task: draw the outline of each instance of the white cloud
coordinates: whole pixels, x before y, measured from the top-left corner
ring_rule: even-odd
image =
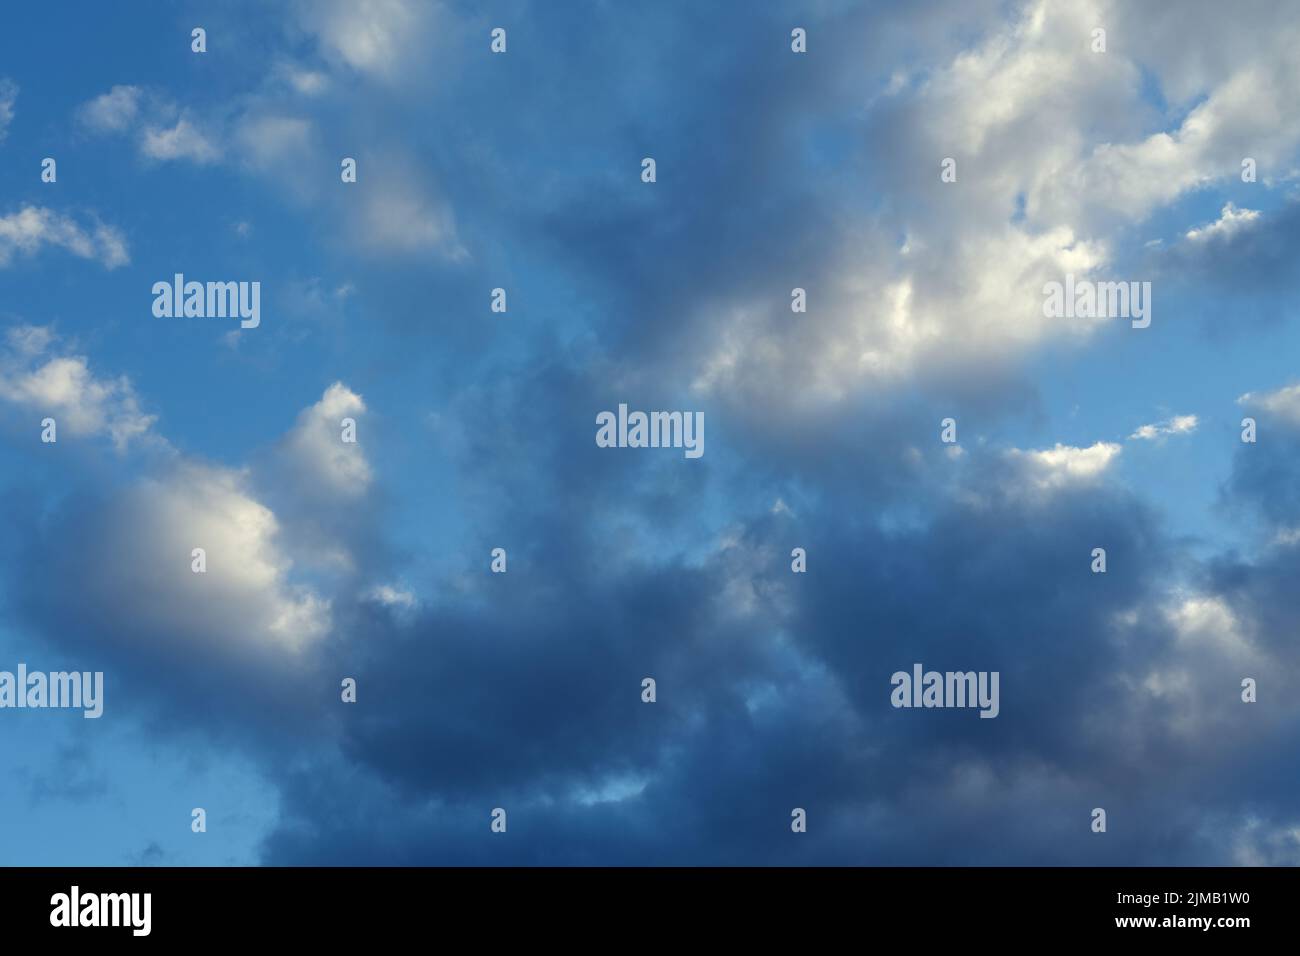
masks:
[[[1185,237],[1190,242],[1204,242],[1216,237],[1223,238],[1230,237],[1257,220],[1261,214],[1257,211],[1248,209],[1239,209],[1232,203],[1227,203],[1222,209],[1220,218],[1215,222],[1199,228],[1194,228],[1186,232]]]
[[[1211,7],[1185,19],[1142,5],[1034,0],[968,48],[903,82],[891,81],[889,93],[867,112],[867,133],[889,144],[875,158],[891,201],[886,209],[846,224],[841,255],[814,264],[826,272],[805,279],[817,321],[791,321],[788,302],[737,290],[728,300],[700,305],[693,387],[775,412],[793,405],[843,401],[854,393],[942,370],[1002,365],[1051,340],[1084,340],[1111,319],[1049,319],[1042,315],[1042,286],[1070,274],[1096,280],[1141,278],[1115,274],[1114,253],[1154,211],[1207,184],[1236,182],[1244,154],[1283,177],[1300,142],[1300,123],[1290,106],[1300,94],[1296,28],[1274,29],[1262,13],[1255,29],[1241,30],[1240,18]],[[1193,240],[1250,227],[1258,213],[1229,206],[1218,223],[1193,231]],[[1159,115],[1148,93],[1171,73],[1187,98]],[[1134,47],[1123,38],[1154,35],[1148,21],[1160,22],[1159,56],[1154,72],[1146,58],[1147,44]],[[1110,49],[1103,55],[1090,50],[1091,30],[1101,23],[1109,28]],[[939,184],[940,159],[956,157],[958,181]],[[1216,49],[1220,34],[1230,35],[1235,57]],[[796,391],[777,386],[799,381]]]
[[[0,354],[0,399],[23,407],[42,417],[53,416],[61,433],[74,436],[108,435],[119,451],[149,432],[157,417],[141,411],[132,383],[125,377],[102,379],[92,374],[86,356],[50,354],[56,339],[48,329],[26,326],[9,331],[6,350]]]
[[[1200,423],[1196,415],[1181,415],[1159,423],[1142,425],[1129,436],[1129,440],[1153,440],[1164,435],[1185,434],[1193,432]]]
[[[52,245],[64,248],[81,258],[94,259],[111,270],[130,262],[125,240],[118,230],[97,221],[89,227],[83,227],[70,218],[56,213],[46,207],[26,206],[17,212],[0,218],[0,268],[9,265],[15,253],[34,254],[42,245]]]
[[[165,98],[135,86],[117,85],[108,92],[80,106],[75,114],[82,126],[99,133],[120,133],[139,128],[138,149],[143,156],[157,161],[188,160],[201,164],[210,164],[218,161],[222,154],[218,139],[213,133],[201,127],[186,110],[180,110]]]
[[[288,457],[301,470],[295,475],[252,467],[232,468],[183,457],[170,448],[148,473],[115,493],[104,508],[78,522],[85,528],[80,557],[98,570],[84,582],[82,597],[88,613],[116,621],[121,640],[149,645],[190,645],[232,659],[248,654],[289,662],[316,644],[332,627],[331,575],[354,570],[346,541],[327,526],[332,506],[311,491],[357,496],[370,482],[370,469],[357,446],[341,443],[338,418],[365,410],[361,399],[341,385],[333,385],[316,404],[304,410],[286,438]],[[0,398],[15,397],[27,404],[62,403],[70,426],[110,432],[115,425],[137,434],[154,420],[140,416],[128,381],[102,383],[88,376],[84,357],[60,357],[41,364],[55,339],[46,329],[25,326],[9,333],[9,365],[39,366],[16,380],[0,375]],[[406,614],[416,605],[413,595],[395,587],[381,587],[368,595]],[[193,548],[204,549],[206,570],[197,574],[192,570]],[[283,500],[294,514],[283,518],[268,502]]]
[[[1260,409],[1291,423],[1300,424],[1300,384],[1295,384],[1272,391],[1246,393],[1238,398],[1238,403],[1244,406]]]
[[[77,112],[77,117],[81,124],[97,132],[122,132],[133,125],[139,113],[142,91],[139,87],[127,85],[115,85],[109,91],[82,105]]]
[[[692,384],[699,390],[728,392],[744,403],[815,403],[841,401],[860,389],[893,385],[922,370],[948,365],[1001,363],[1049,338],[1084,338],[1107,319],[1044,317],[1042,288],[1047,282],[1096,273],[1110,263],[1110,240],[1088,235],[1073,215],[1030,216],[1030,203],[1038,184],[1075,160],[1086,147],[1085,129],[1112,125],[1140,86],[1140,71],[1116,56],[1101,64],[1086,43],[1095,18],[1087,6],[1034,3],[1003,28],[939,66],[909,90],[896,83],[885,113],[896,118],[878,132],[892,143],[879,160],[897,201],[883,214],[855,225],[825,276],[817,276],[817,322],[790,322],[788,301],[731,303],[718,322],[715,303],[698,327],[714,330]],[[939,161],[946,156],[958,157],[958,182],[939,186]],[[793,392],[772,387],[778,381],[804,383]],[[1021,199],[1027,208],[1023,221],[1011,218]]]
[[[100,570],[87,585],[91,602],[119,608],[118,618],[131,632],[194,641],[224,652],[250,647],[266,650],[296,652],[308,647],[327,632],[331,621],[330,603],[310,588],[290,583],[291,560],[283,548],[275,515],[249,492],[244,472],[182,460],[162,475],[141,481],[117,499],[100,537],[87,545]],[[198,546],[205,550],[206,573],[193,573],[191,553]]]
[[[1202,69],[1203,100],[1174,129],[1152,133],[1136,141],[1099,143],[1084,157],[1044,179],[1038,194],[1029,200],[1032,206],[1100,224],[1107,215],[1125,222],[1141,221],[1157,208],[1171,202],[1187,192],[1214,182],[1237,178],[1244,155],[1252,156],[1265,170],[1281,165],[1300,143],[1300,128],[1289,106],[1300,94],[1300,64],[1294,56],[1295,30],[1284,30],[1272,35],[1255,33],[1257,42],[1251,55],[1216,77]],[[1217,43],[1220,35],[1200,24],[1181,30],[1190,44],[1205,45],[1208,37]],[[1119,11],[1117,16],[1141,18],[1143,12]],[[1128,28],[1146,31],[1146,24],[1134,22]],[[1112,51],[1104,56],[1108,61],[1119,54]]]
[[[872,245],[859,258],[845,259],[822,292],[826,303],[817,302],[818,323],[790,322],[788,299],[775,306],[770,299],[731,308],[719,319],[714,304],[700,324],[712,336],[691,386],[704,393],[739,391],[748,400],[766,405],[777,399],[783,404],[840,401],[857,389],[892,385],[932,363],[999,361],[1050,336],[1082,336],[1109,320],[1096,318],[1045,318],[1042,286],[1067,274],[1085,275],[1107,260],[1104,247],[1079,240],[1068,228],[1033,235],[1009,225],[990,231],[986,225],[979,236],[972,232],[936,239],[942,251],[908,254],[903,276],[890,261],[894,253],[882,244]],[[772,389],[773,381],[800,381],[804,386],[795,391]]]
[[[88,616],[115,622],[113,639],[174,653],[179,645],[237,660],[255,656],[266,662],[293,665],[332,628],[331,575],[354,570],[346,539],[328,524],[337,503],[312,492],[357,497],[371,482],[371,471],[358,446],[340,442],[339,418],[359,415],[366,407],[359,396],[337,383],[300,415],[274,460],[288,460],[300,470],[295,475],[254,467],[232,468],[185,458],[155,435],[163,456],[140,459],[151,465],[146,475],[111,493],[104,506],[77,518],[77,560],[97,569],[84,579],[79,601]],[[10,330],[0,356],[0,399],[56,415],[61,433],[108,434],[121,443],[150,431],[155,418],[141,414],[130,381],[95,379],[84,357],[57,353],[58,338],[45,327],[23,326]],[[413,595],[393,585],[372,590],[368,596],[407,614],[417,605]],[[205,572],[192,570],[193,548],[205,550]],[[292,514],[283,518],[268,504],[280,500]]]
[[[183,114],[171,128],[151,126],[145,128],[140,147],[143,154],[157,160],[189,159],[201,164],[214,163],[220,156],[220,149]]]
[[[313,0],[300,6],[302,26],[317,36],[326,57],[358,71],[386,79],[402,77],[404,67],[426,47],[434,33],[431,15],[436,8],[425,0]]]
[[[318,402],[301,412],[294,427],[286,437],[285,445],[293,472],[313,487],[345,497],[356,497],[365,493],[372,479],[371,468],[361,448],[362,425],[359,418],[366,409],[363,399],[340,382],[336,382],[327,388]],[[352,418],[357,421],[358,442],[352,443],[342,441],[342,418]]]
[[[1234,612],[1221,597],[1192,594],[1184,596],[1164,612],[1179,642],[1189,650],[1214,650],[1233,655],[1236,660],[1244,660],[1253,653]]]
[[[1056,489],[1072,485],[1084,485],[1098,480],[1121,452],[1121,446],[1114,443],[1099,442],[1085,448],[1057,444],[1051,449],[1026,451],[1012,448],[1008,453],[1009,457],[1022,465],[1024,474],[1028,481],[1039,490]]]

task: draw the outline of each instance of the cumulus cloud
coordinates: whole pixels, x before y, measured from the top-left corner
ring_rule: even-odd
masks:
[[[782,403],[840,402],[862,391],[889,387],[933,370],[994,365],[1050,339],[1083,339],[1103,324],[1096,318],[1044,318],[1042,291],[1045,282],[1098,273],[1110,264],[1112,238],[1089,229],[1078,208],[1046,209],[1035,198],[1049,179],[1085,150],[1095,130],[1113,126],[1138,94],[1140,75],[1136,67],[1114,56],[1102,67],[1086,42],[1095,17],[1082,5],[1031,4],[978,42],[912,82],[895,79],[866,115],[864,136],[891,146],[875,158],[880,170],[860,173],[896,199],[877,215],[853,217],[827,211],[828,228],[839,233],[815,259],[811,247],[798,265],[816,321],[790,321],[789,305],[763,284],[763,299],[745,290],[698,308],[692,317],[706,339],[694,386],[710,394],[730,395],[740,404],[760,403],[780,391]],[[957,182],[941,184],[939,163],[945,156],[957,159]],[[777,381],[801,383],[793,393],[772,389]]]
[[[197,660],[235,669],[253,666],[292,680],[309,679],[314,654],[333,627],[335,598],[312,573],[323,547],[346,548],[346,543],[298,535],[296,526],[283,523],[270,504],[278,474],[252,467],[235,468],[202,461],[165,446],[163,456],[139,461],[144,470],[95,492],[73,496],[52,513],[48,524],[28,537],[29,558],[50,572],[41,582],[61,580],[79,567],[95,570],[85,575],[75,607],[60,599],[56,587],[34,582],[26,598],[27,612],[47,622],[57,618],[56,634],[69,644],[138,660],[140,665],[176,667],[185,672],[184,686],[203,683],[189,668]],[[308,456],[301,465],[322,469],[317,477],[357,479],[356,466],[334,459],[315,443],[313,410],[309,409],[291,435],[289,454]],[[356,412],[363,406],[342,387],[324,398],[314,413]],[[15,339],[14,351],[39,354],[49,345],[43,330],[25,329]],[[400,607],[408,596],[395,590],[381,592],[385,603]],[[177,707],[184,704],[174,687],[161,695]],[[204,684],[201,693],[209,697],[215,689]],[[290,709],[302,713],[306,704],[291,704]],[[258,679],[259,693],[273,691]]]
[[[343,419],[351,418],[356,422],[367,409],[363,399],[340,382],[336,382],[327,388],[318,402],[303,411],[283,443],[287,457],[298,479],[343,497],[355,498],[365,493],[372,481],[372,471],[359,442],[342,441]]]
[[[1225,238],[1233,235],[1258,220],[1260,212],[1248,209],[1238,209],[1233,203],[1227,203],[1223,208],[1219,219],[1207,225],[1189,230],[1185,234],[1186,240],[1193,242],[1204,242],[1217,237]]]
[[[1085,448],[1057,444],[1051,449],[1025,451],[1015,448],[1008,452],[1011,459],[1022,466],[1025,477],[1038,489],[1055,489],[1094,482],[1101,477],[1121,451],[1121,446],[1115,443],[1098,442]]]
[[[827,207],[821,227],[838,241],[793,238],[769,267],[793,274],[786,290],[759,281],[716,292],[726,273],[715,266],[709,299],[690,308],[691,339],[702,340],[693,382],[702,391],[773,414],[785,406],[845,400],[864,391],[954,371],[985,374],[1049,341],[1087,342],[1107,319],[1046,319],[1041,313],[1043,284],[1071,274],[1103,281],[1115,276],[1116,256],[1131,228],[1196,189],[1232,183],[1239,173],[1243,142],[1280,174],[1300,141],[1300,128],[1285,106],[1300,92],[1300,75],[1286,30],[1235,62],[1214,48],[1204,24],[1179,24],[1159,12],[1103,4],[1022,3],[1006,20],[985,28],[976,44],[910,76],[892,75],[887,89],[872,100],[863,123],[869,140],[889,144],[858,173],[891,199],[883,208],[857,217]],[[1207,88],[1176,122],[1151,133],[1151,127],[1167,123],[1151,107],[1142,52],[1122,42],[1124,36],[1151,36],[1150,17],[1187,44],[1181,52],[1163,35],[1160,67],[1180,75],[1199,66]],[[1231,237],[1256,226],[1257,213],[1227,204],[1221,221],[1190,230],[1192,243]],[[793,285],[808,287],[807,321],[791,320],[786,291]],[[1091,29],[1108,24],[1111,47],[1104,55],[1091,52]],[[957,182],[939,183],[939,163],[944,156],[956,159]],[[1222,11],[1202,11],[1225,32],[1241,33]],[[821,249],[792,262],[788,249]],[[797,153],[782,157],[783,168],[799,162]],[[775,383],[800,382],[792,392]]]
[[[117,229],[96,220],[85,226],[66,216],[44,207],[28,205],[6,216],[0,216],[0,268],[8,266],[16,253],[31,255],[47,244],[63,248],[79,257],[97,260],[106,268],[112,269],[128,264],[130,260],[125,239]]]
[[[142,412],[133,386],[128,378],[104,379],[92,374],[85,355],[55,354],[56,339],[49,329],[23,325],[9,331],[5,350],[0,355],[0,398],[42,416],[53,417],[62,434],[74,436],[107,435],[119,450],[150,432],[156,416]]]
[[[139,114],[143,92],[140,87],[128,85],[115,85],[109,91],[89,101],[78,108],[77,116],[82,125],[96,132],[122,132],[133,126]]]
[[[1233,29],[1240,21],[1210,4],[1200,4],[1193,19],[1179,23],[1165,11],[1117,6],[1105,10],[1112,40],[1133,31],[1153,39],[1150,47],[1142,45],[1144,64],[1187,98],[1189,108],[1176,126],[1137,138],[1109,137],[1044,181],[1036,201],[1060,214],[1082,215],[1095,224],[1111,220],[1140,221],[1161,206],[1196,188],[1238,177],[1243,155],[1253,156],[1265,169],[1279,167],[1300,143],[1300,126],[1289,119],[1287,106],[1300,92],[1300,66],[1289,52],[1296,40],[1293,26],[1266,33]],[[1128,55],[1113,48],[1103,57],[1110,67],[1118,53],[1128,70],[1138,61],[1136,50]],[[1255,6],[1260,22],[1279,16],[1282,8],[1266,2]],[[1250,56],[1224,56],[1228,46],[1238,49],[1244,40],[1250,44]],[[1101,7],[1091,14],[1100,23]]]
[[[140,145],[141,151],[147,157],[158,160],[188,159],[201,164],[215,163],[222,156],[219,147],[186,116],[182,114],[172,126],[149,126],[144,129]]]
[[[95,594],[107,601],[114,595],[132,595],[130,615],[149,633],[186,635],[214,644],[252,642],[296,653],[321,637],[330,626],[329,602],[306,587],[295,587],[287,581],[292,562],[277,539],[279,529],[274,514],[253,496],[240,472],[186,461],[162,476],[147,479],[116,500],[114,517],[101,527],[110,534],[99,543],[117,555],[96,585]],[[191,550],[197,546],[206,549],[207,573],[195,574],[191,567]]]

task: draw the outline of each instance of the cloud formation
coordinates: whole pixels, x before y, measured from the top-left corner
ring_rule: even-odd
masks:
[[[1282,4],[1192,4],[1192,13],[1101,3],[822,4],[804,11],[815,55],[788,52],[789,11],[731,4],[516,11],[509,55],[492,57],[481,17],[464,5],[389,2],[300,4],[268,15],[254,67],[220,103],[189,89],[115,85],[73,116],[85,131],[122,134],[125,167],[147,158],[196,162],[214,269],[266,269],[267,321],[233,350],[202,323],[137,326],[134,298],[74,343],[25,322],[12,328],[0,364],[0,407],[17,433],[48,406],[72,436],[109,437],[120,456],[83,444],[51,493],[22,483],[6,498],[5,593],[17,634],[109,668],[120,706],[158,736],[199,734],[212,754],[253,759],[276,799],[258,852],[265,863],[1297,864],[1296,705],[1284,691],[1300,674],[1292,584],[1300,568],[1300,386],[1288,384],[1251,314],[1236,323],[1249,376],[1171,317],[1197,300],[1229,312],[1254,295],[1284,324],[1300,215],[1283,190],[1297,151],[1295,31]],[[624,400],[643,408],[700,408],[709,422],[709,453],[698,461],[597,449],[592,416]],[[1241,542],[1193,541],[1187,499],[1145,480],[1138,448],[1098,437],[1154,442],[1196,431],[1193,484],[1219,481]],[[1076,277],[1133,278],[1149,266],[1170,306],[1147,331],[1099,318],[1043,316],[1043,283]],[[916,664],[1000,672],[1001,714],[891,708],[889,675]],[[15,266],[48,244],[116,265],[113,242],[82,223],[30,205],[0,221],[0,265]],[[1190,407],[1184,381],[1208,367],[1196,410],[1136,427],[1135,409]],[[164,236],[136,253],[150,265],[179,257]],[[1244,155],[1261,163],[1256,192],[1236,193]],[[1115,830],[1101,839],[1086,826],[1091,807],[1107,807]],[[492,840],[487,812],[508,808],[510,839]],[[1259,441],[1238,442],[1235,421],[1257,414]],[[961,443],[942,444],[938,423],[958,415]],[[338,158],[356,154],[358,183],[339,182]],[[488,312],[488,291],[508,288],[510,312]],[[794,806],[809,810],[808,834],[788,830]],[[639,181],[642,157],[658,159],[658,182]],[[1260,680],[1258,703],[1241,701],[1242,679]],[[358,703],[341,702],[342,678],[357,679]],[[509,551],[508,573],[489,570],[495,547]],[[1107,25],[1107,53],[1091,49],[1096,24]],[[50,467],[19,441],[21,466]]]
[[[118,450],[149,433],[158,416],[142,412],[133,384],[127,378],[105,379],[91,373],[88,357],[61,350],[52,332],[44,327],[21,326],[8,330],[5,349],[0,354],[0,399],[21,407],[39,418],[52,417],[68,437],[107,435]]]
[[[15,212],[0,217],[0,269],[9,266],[17,255],[31,256],[47,245],[60,247],[81,258],[96,260],[107,269],[113,269],[129,264],[130,258],[125,238],[116,228],[94,220],[86,227],[69,217],[42,206],[25,205]]]

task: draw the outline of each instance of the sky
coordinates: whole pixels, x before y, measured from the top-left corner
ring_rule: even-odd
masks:
[[[103,672],[105,711],[0,708],[0,863],[31,865],[1289,865],[1300,864],[1300,627],[1292,584],[1300,568],[1300,385],[1295,260],[1300,248],[1300,19],[1290,3],[936,2],[457,2],[384,0],[182,3],[9,5],[0,17],[0,670]],[[599,446],[596,416],[619,407],[702,414],[705,451]],[[1000,674],[1000,710],[894,707],[892,676],[914,668]],[[1149,283],[1150,326],[1119,316],[1049,316],[1045,288],[1064,279]],[[260,320],[155,314],[155,282],[258,282]]]

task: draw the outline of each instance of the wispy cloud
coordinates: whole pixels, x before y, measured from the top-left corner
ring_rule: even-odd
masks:
[[[24,206],[16,212],[0,217],[0,268],[9,266],[17,254],[32,255],[47,245],[65,249],[78,257],[95,260],[108,269],[114,269],[129,263],[130,259],[125,238],[116,228],[95,220],[84,226],[70,217],[41,206]]]
[[[1164,436],[1180,434],[1189,434],[1197,428],[1199,421],[1197,415],[1181,415],[1156,423],[1143,425],[1138,428],[1129,436],[1129,440],[1153,440]]]

